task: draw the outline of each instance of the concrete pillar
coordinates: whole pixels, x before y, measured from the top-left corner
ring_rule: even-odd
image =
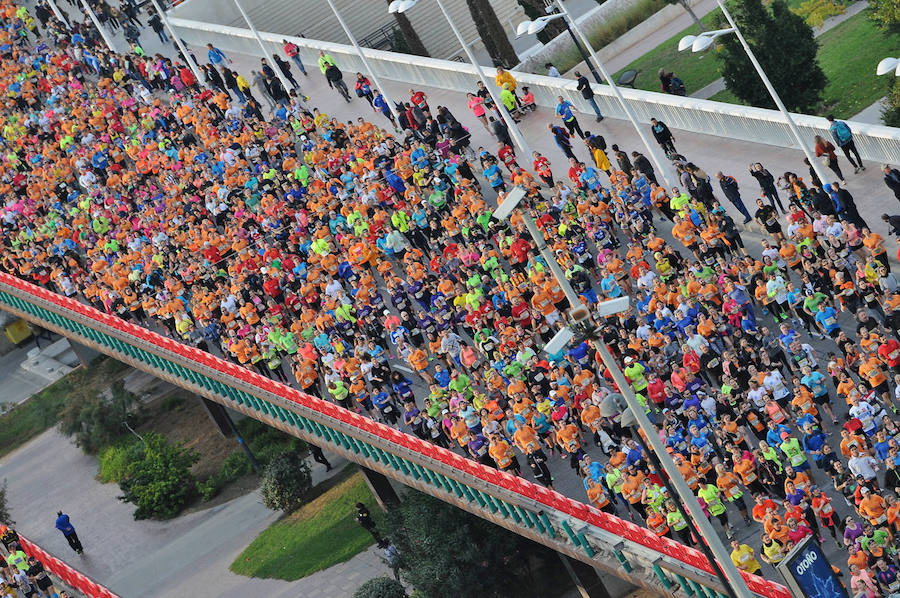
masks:
[[[69,339],[70,346],[73,352],[78,358],[83,367],[87,367],[95,358],[101,354],[100,352],[92,348],[73,341]]]
[[[400,500],[389,478],[378,472],[359,465],[358,467],[375,499],[381,509],[386,511],[389,506],[399,504]]]
[[[624,598],[638,588],[620,578],[603,574],[586,563],[572,558],[561,553],[557,553],[579,594],[583,598]]]

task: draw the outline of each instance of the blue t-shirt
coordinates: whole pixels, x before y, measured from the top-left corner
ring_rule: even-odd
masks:
[[[817,313],[814,320],[818,323],[829,333],[839,329],[840,327],[837,321],[837,313],[835,309],[831,307],[826,307]]]
[[[558,104],[555,111],[556,115],[561,116],[563,121],[567,122],[575,118],[572,109],[573,105],[565,99],[564,101]]]

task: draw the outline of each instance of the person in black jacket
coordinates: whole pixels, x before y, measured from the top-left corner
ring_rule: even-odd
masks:
[[[834,192],[836,193],[838,201],[842,209],[839,215],[843,219],[852,222],[858,229],[868,228],[868,225],[860,214],[852,194],[846,189],[842,187],[836,182],[830,184]]]
[[[725,196],[744,216],[744,224],[750,222],[752,218],[742,200],[740,195],[738,183],[735,178],[729,175],[725,175],[721,172],[717,172],[716,177]]]
[[[900,237],[900,215],[894,215],[882,214],[880,218],[892,228],[891,233],[896,236]]]
[[[677,152],[674,143],[674,137],[665,123],[655,118],[651,118],[651,131],[654,137],[666,154],[667,156],[676,154]]]
[[[632,151],[632,163],[635,169],[641,173],[651,182],[655,184],[658,184],[653,167],[649,160],[642,154],[636,151]]]
[[[750,173],[757,181],[763,194],[769,201],[773,208],[778,207],[782,214],[785,214],[785,209],[781,201],[776,188],[774,176],[758,162],[750,165]]]
[[[592,107],[596,115],[596,121],[601,122],[604,118],[594,98],[595,95],[587,78],[578,71],[575,71],[575,75],[577,80],[577,90],[581,92],[582,96]]]
[[[884,164],[882,168],[884,175],[884,181],[894,194],[897,199],[900,200],[900,170],[893,168],[888,164]]]

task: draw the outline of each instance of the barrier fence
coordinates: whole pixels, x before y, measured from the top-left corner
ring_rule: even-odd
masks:
[[[26,554],[30,557],[34,557],[41,562],[48,574],[58,579],[71,588],[90,598],[120,598],[105,587],[95,582],[60,559],[52,555],[19,533],[19,543]],[[0,524],[0,535],[7,530],[6,526]]]
[[[268,424],[333,451],[353,461],[444,500],[602,570],[664,595],[723,597],[725,592],[702,553],[637,525],[513,475],[499,471],[258,374],[234,364],[4,273],[0,273],[0,307],[17,315]],[[744,574],[749,587],[758,597],[790,598],[789,590],[774,582]]]
[[[624,88],[622,92],[640,121],[648,126],[650,118],[661,119],[671,128],[743,141],[799,149],[782,114],[778,111]],[[476,68],[470,64],[364,48],[365,55],[378,76],[396,81],[464,93],[474,91],[477,78]],[[224,51],[256,56],[262,55],[259,45],[248,29],[207,23],[171,16],[170,21],[184,41],[201,48],[210,42]],[[330,54],[345,73],[367,71],[352,46],[264,32],[259,34],[272,53],[282,53],[282,40],[286,39],[299,46],[302,59],[309,69],[315,69],[320,50]],[[849,121],[857,148],[863,159],[881,163],[893,163],[900,160],[900,128]],[[518,84],[528,86],[534,94],[537,105],[554,108],[560,95],[569,100],[583,113],[593,114],[593,110],[582,97],[573,80],[512,71]],[[815,134],[831,139],[826,118],[794,113],[795,123],[811,147]],[[596,101],[604,115],[624,120],[627,116],[607,85],[595,85]]]

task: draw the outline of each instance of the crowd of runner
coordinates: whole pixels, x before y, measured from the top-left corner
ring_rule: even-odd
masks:
[[[762,190],[754,215],[735,202],[733,177],[709,174],[677,152],[665,123],[653,121],[653,132],[677,167],[680,187],[664,188],[646,158],[572,125],[572,104],[556,108],[564,126],[550,126],[569,162],[517,155],[483,85],[469,95],[468,107],[497,140],[495,147],[471,147],[469,131],[445,108],[415,89],[398,107],[399,123],[364,74],[355,76],[354,93],[398,128],[389,132],[362,117],[343,123],[308,103],[298,87],[288,91],[265,62],[254,75],[270,106],[264,115],[246,78],[232,70],[226,54],[209,45],[203,89],[183,61],[147,55],[135,44],[127,55],[104,51],[94,30],[78,22],[68,31],[41,6],[40,28],[25,8],[3,0],[0,39],[4,158],[1,269],[164,333],[496,467],[553,485],[548,460],[564,459],[582,480],[590,503],[691,545],[697,542],[636,441],[603,404],[616,385],[595,354],[594,342],[608,344],[692,489],[729,538],[741,518],[760,531],[755,547],[733,541],[735,563],[745,571],[760,571],[759,559],[775,565],[806,535],[847,548],[847,585],[869,596],[889,595],[900,588],[895,535],[900,529],[900,432],[895,415],[900,396],[899,291],[883,238],[869,229],[846,188],[787,171],[776,178],[760,163],[750,167]],[[542,351],[571,307],[516,213],[503,223],[492,217],[492,206],[515,184],[529,191],[525,202],[570,283],[589,308],[606,299],[630,295],[631,308],[609,319],[595,318],[596,333],[551,356]],[[764,233],[760,247],[746,247],[742,228],[715,198],[714,179],[732,204]],[[531,106],[509,72],[497,69],[504,103],[520,115]],[[331,85],[353,102],[333,57],[322,53],[317,66]],[[291,43],[276,68],[308,72]]]

